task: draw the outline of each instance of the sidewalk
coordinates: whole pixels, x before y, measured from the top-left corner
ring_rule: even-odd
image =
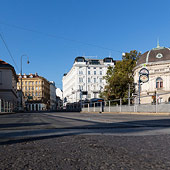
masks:
[[[170,116],[170,113],[166,113],[160,112],[159,113],[151,112],[153,113],[149,112],[89,112],[81,111],[83,112],[79,112],[82,113],[97,114],[97,113],[100,114],[128,114],[141,115],[145,115],[160,116]]]

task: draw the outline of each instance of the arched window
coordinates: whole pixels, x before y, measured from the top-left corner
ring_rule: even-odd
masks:
[[[156,88],[163,88],[163,82],[162,78],[158,77],[156,80]]]

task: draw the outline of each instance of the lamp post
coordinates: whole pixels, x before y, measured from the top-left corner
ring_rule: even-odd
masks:
[[[22,57],[26,56],[27,58],[27,64],[31,63],[29,61],[29,60],[28,56],[24,54],[25,55],[21,55],[21,111],[22,109]]]

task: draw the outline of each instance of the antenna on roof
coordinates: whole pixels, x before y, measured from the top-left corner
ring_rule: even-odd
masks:
[[[159,43],[159,36],[157,39],[157,48],[161,47],[160,46]]]

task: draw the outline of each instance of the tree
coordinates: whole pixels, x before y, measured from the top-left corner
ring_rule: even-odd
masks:
[[[134,82],[133,77],[133,70],[136,65],[136,62],[140,55],[136,50],[132,50],[134,51],[130,51],[130,53],[125,53],[124,57],[123,55],[121,61],[117,61],[115,67],[109,67],[107,72],[105,77],[103,78],[105,79],[107,84],[104,89],[104,90],[100,95],[100,97],[104,98],[106,100],[112,100],[122,98],[122,99],[128,97],[128,89],[129,84],[133,87],[131,90],[131,94],[134,90],[133,83]]]

